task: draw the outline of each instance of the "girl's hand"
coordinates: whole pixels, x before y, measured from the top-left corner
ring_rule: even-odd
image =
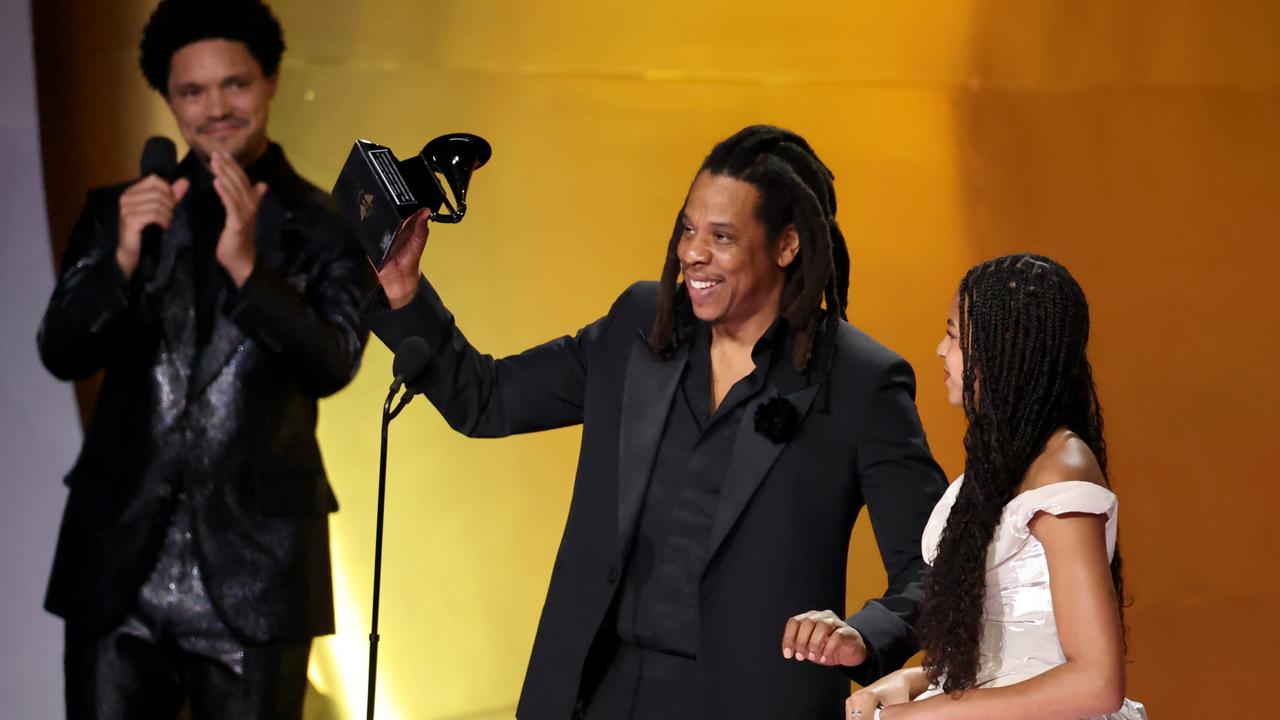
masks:
[[[870,720],[874,717],[875,709],[879,706],[888,706],[911,702],[913,694],[918,694],[919,690],[915,690],[915,686],[919,684],[917,675],[922,675],[920,668],[904,668],[888,675],[874,683],[854,693],[846,702],[846,717]]]

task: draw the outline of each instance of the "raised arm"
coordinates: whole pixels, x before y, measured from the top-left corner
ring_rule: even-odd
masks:
[[[228,315],[245,333],[282,358],[307,391],[315,397],[324,397],[341,389],[353,378],[359,367],[367,334],[360,315],[361,302],[375,287],[370,269],[357,242],[349,234],[341,220],[317,207],[297,227],[310,251],[306,270],[308,281],[303,289],[298,289],[278,270],[265,262],[256,262],[242,286],[235,292],[228,308]]]
[[[371,298],[367,320],[374,333],[393,350],[411,335],[423,338],[434,354],[424,392],[454,430],[473,437],[495,437],[560,427],[581,423],[592,354],[612,319],[613,312],[571,336],[565,336],[510,357],[496,359],[477,350],[468,341],[430,283],[419,274],[418,267],[427,237],[426,212],[408,219],[383,270],[379,274],[382,292]]]
[[[152,223],[166,228],[172,221],[174,207],[190,185],[185,179],[172,186],[152,175],[121,191],[104,189],[91,191],[69,239],[61,263],[61,272],[40,327],[37,343],[42,362],[52,374],[63,380],[86,378],[106,365],[113,352],[127,351],[126,343],[118,342],[131,322],[142,322],[137,302],[141,281],[133,276],[140,260],[142,229]]]

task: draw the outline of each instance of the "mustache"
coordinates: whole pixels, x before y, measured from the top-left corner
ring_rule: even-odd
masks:
[[[242,129],[248,125],[248,119],[237,116],[225,116],[208,120],[198,126],[197,131],[201,133],[209,132],[215,126],[224,125],[228,125],[236,129]]]

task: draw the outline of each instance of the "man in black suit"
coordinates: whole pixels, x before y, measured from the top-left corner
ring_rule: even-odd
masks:
[[[773,127],[755,125],[718,144],[702,164],[674,227],[661,283],[638,283],[623,293],[606,316],[576,333],[497,361],[473,349],[418,268],[427,236],[425,212],[409,220],[379,277],[387,302],[368,315],[374,332],[393,349],[407,336],[423,336],[436,355],[434,367],[419,385],[453,428],[470,436],[491,437],[583,424],[576,485],[517,712],[523,720],[837,718],[850,676],[820,665],[840,665],[864,683],[900,666],[917,649],[912,624],[921,593],[920,532],[946,484],[928,450],[914,404],[914,376],[906,361],[843,321],[850,261],[835,216],[832,176],[802,137]],[[889,582],[887,591],[848,619],[806,610],[843,607],[850,530],[862,505],[868,505]]]
[[[358,302],[373,288],[373,273],[327,195],[298,176],[265,132],[284,40],[278,22],[259,0],[163,0],[150,18],[141,46],[141,66],[150,84],[164,96],[190,149],[173,182],[154,175],[123,185],[93,190],[72,235],[39,336],[40,356],[53,375],[70,380],[105,370],[104,382],[79,458],[65,480],[70,488],[45,606],[65,619],[67,716],[74,719],[173,718],[188,701],[196,718],[301,718],[311,637],[334,631],[327,515],[336,508],[315,437],[317,399],[342,389],[357,371],[367,333],[358,323]],[[143,246],[144,229],[153,224],[165,229],[158,247]]]

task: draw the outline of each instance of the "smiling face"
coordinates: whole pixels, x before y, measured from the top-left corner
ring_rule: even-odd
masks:
[[[948,309],[946,328],[946,334],[937,347],[937,354],[943,361],[944,379],[950,404],[958,407],[963,405],[963,385],[964,357],[960,342],[959,309],[960,301],[958,291],[951,300]]]
[[[696,317],[700,320],[735,331],[749,327],[763,332],[779,313],[781,295],[786,279],[785,269],[795,258],[798,251],[798,237],[793,226],[785,229],[771,242],[765,226],[755,215],[760,196],[754,185],[737,179],[702,171],[694,180],[681,215],[681,234],[677,247],[682,275]]]
[[[172,54],[166,99],[184,138],[196,154],[206,163],[217,148],[227,151],[242,165],[247,165],[263,153],[268,145],[266,130],[270,103],[276,90],[276,78],[264,76],[260,65],[242,42],[209,38],[186,45]]]

